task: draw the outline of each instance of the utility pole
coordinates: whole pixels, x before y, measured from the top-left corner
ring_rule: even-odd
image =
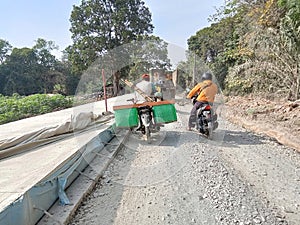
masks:
[[[196,85],[195,84],[195,80],[196,68],[196,53],[194,53],[194,60],[193,64],[194,62],[193,67],[192,82],[192,86]]]

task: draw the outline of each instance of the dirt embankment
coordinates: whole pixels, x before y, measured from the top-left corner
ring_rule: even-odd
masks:
[[[226,116],[229,121],[242,126],[247,129],[258,133],[262,133],[276,139],[281,144],[294,148],[300,152],[300,100],[292,101],[281,99],[273,100],[261,97],[249,96],[245,97],[236,96],[232,97],[226,97],[226,101],[225,105],[226,109]]]

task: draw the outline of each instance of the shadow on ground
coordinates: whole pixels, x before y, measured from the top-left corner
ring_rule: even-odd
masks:
[[[265,137],[256,135],[250,132],[245,131],[241,131],[225,130],[224,133],[225,133],[223,142],[223,146],[228,147],[238,147],[241,145],[253,145],[264,144],[264,143],[266,139]]]

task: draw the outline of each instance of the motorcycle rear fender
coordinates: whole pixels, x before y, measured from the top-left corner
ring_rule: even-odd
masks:
[[[149,127],[151,123],[151,119],[149,114],[148,113],[144,113],[140,115],[142,123],[145,127]]]

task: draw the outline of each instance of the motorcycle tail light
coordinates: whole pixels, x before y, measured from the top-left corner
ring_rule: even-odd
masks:
[[[212,108],[210,107],[212,106],[209,105],[205,106],[204,110],[205,109],[206,110],[210,110]]]

